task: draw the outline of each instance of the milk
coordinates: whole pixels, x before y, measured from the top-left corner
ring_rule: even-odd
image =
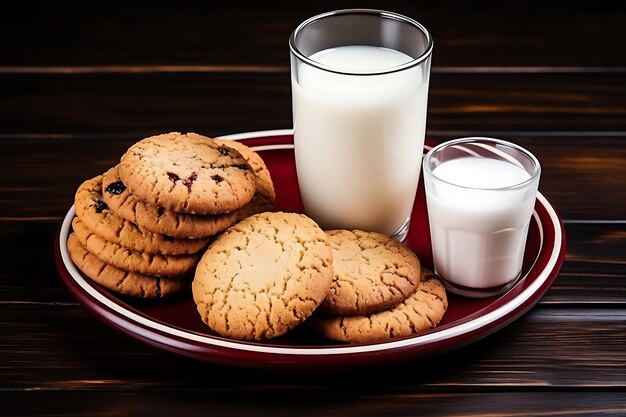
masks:
[[[435,268],[437,273],[450,283],[468,288],[488,288],[501,286],[515,280],[521,272],[524,251],[531,215],[534,207],[537,184],[502,189],[526,182],[531,175],[520,167],[505,161],[480,157],[463,157],[442,163],[431,172],[433,176],[444,181],[439,181],[429,176],[424,177],[427,182],[426,193]]]
[[[410,217],[419,179],[426,121],[428,82],[422,75],[422,68],[418,66],[383,75],[354,75],[338,74],[296,62],[292,72],[295,155],[298,179],[306,213],[325,229],[338,228],[369,230],[394,235]],[[411,57],[395,50],[371,46],[343,46],[316,52],[309,58],[327,67],[341,71],[364,74],[393,68],[411,61]]]

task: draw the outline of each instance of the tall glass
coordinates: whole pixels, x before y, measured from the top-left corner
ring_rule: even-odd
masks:
[[[358,229],[383,233],[401,240],[406,236],[419,179],[426,123],[428,91],[433,40],[427,30],[413,19],[391,12],[366,9],[350,9],[331,12],[312,17],[300,24],[291,35],[290,40],[294,135],[297,176],[306,213],[325,229]]]

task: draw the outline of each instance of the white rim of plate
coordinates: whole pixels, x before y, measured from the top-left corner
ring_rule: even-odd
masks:
[[[475,331],[506,316],[526,302],[548,279],[558,260],[562,239],[559,219],[554,209],[542,194],[538,192],[537,199],[545,207],[555,231],[555,243],[546,266],[532,283],[520,294],[509,302],[486,314],[461,324],[430,333],[394,341],[381,342],[367,345],[295,348],[275,346],[268,346],[220,339],[172,327],[152,320],[127,309],[108,298],[91,285],[80,273],[71,260],[66,244],[70,226],[75,213],[74,206],[69,209],[61,226],[59,246],[63,263],[74,280],[83,290],[98,302],[138,325],[192,342],[201,343],[206,345],[243,351],[269,354],[302,356],[319,355],[340,355],[384,351],[398,348],[402,348],[445,340]],[[264,137],[292,135],[293,129],[280,129],[242,133],[222,136],[218,139],[233,140],[243,140]],[[290,143],[255,147],[251,148],[260,151],[264,150],[287,149],[294,148]],[[538,223],[541,243],[543,244],[543,226],[535,210],[534,217]]]

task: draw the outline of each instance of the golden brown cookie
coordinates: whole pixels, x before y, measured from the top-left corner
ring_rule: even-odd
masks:
[[[192,286],[193,297],[202,320],[214,331],[223,336],[239,339],[260,340],[280,336],[307,319],[324,299],[332,282],[332,254],[326,234],[309,218],[301,214],[280,212],[274,213],[267,212],[251,216],[228,229],[211,244],[198,264]]]
[[[119,176],[118,166],[114,166],[104,174],[102,182],[102,193],[104,201],[117,215],[150,231],[178,238],[185,238],[196,239],[211,236],[221,232],[238,221],[239,215],[239,210],[229,213],[210,215],[201,215],[176,212],[144,202],[131,193]]]
[[[422,268],[421,279],[414,293],[396,307],[373,314],[345,316],[333,316],[317,313],[308,321],[313,329],[323,336],[333,340],[352,343],[372,343],[385,341],[394,338],[408,336],[430,329],[436,326],[445,314],[448,304],[445,289],[442,283],[436,278],[432,272]]]
[[[240,221],[255,214],[266,212],[275,211],[275,203],[273,199],[269,199],[268,196],[258,192],[255,194],[250,202],[240,209],[236,211],[238,221]]]
[[[343,315],[372,313],[397,305],[413,293],[420,278],[420,261],[410,248],[388,236],[374,232],[339,230],[329,230],[328,234],[333,252],[333,261],[334,279],[329,292],[321,307],[326,313]]]
[[[227,146],[236,150],[245,158],[252,168],[256,176],[256,191],[251,201],[243,207],[237,211],[239,221],[244,219],[254,214],[269,211],[274,211],[276,198],[275,191],[271,175],[264,161],[260,155],[242,142],[230,140],[226,140],[214,139],[218,144]]]
[[[90,278],[99,284],[115,292],[141,298],[158,298],[173,295],[188,290],[191,280],[187,277],[161,277],[146,275],[135,272],[126,271],[105,263],[99,258],[91,253],[82,245],[73,232],[69,237],[67,244],[70,257],[77,268]]]
[[[133,251],[116,244],[107,241],[95,234],[83,224],[79,218],[75,217],[72,222],[74,233],[84,247],[90,252],[106,263],[117,267],[126,271],[133,271],[143,274],[159,276],[179,276],[184,275],[195,268],[199,255],[173,255],[151,254],[141,252]]]
[[[144,139],[132,145],[122,157],[119,167],[119,175],[126,187],[141,200],[173,211],[198,214],[214,214],[228,212],[239,209],[250,201],[255,191],[255,174],[243,156],[232,148],[220,145],[210,138],[193,133],[184,134],[173,132]]]
[[[208,239],[177,239],[161,234],[155,233],[138,226],[132,222],[118,216],[113,211],[103,199],[102,190],[103,175],[101,175],[84,182],[80,185],[75,195],[75,206],[76,214],[88,229],[105,240],[135,251],[150,253],[158,253],[171,255],[190,254],[195,253],[205,248],[208,243]]]

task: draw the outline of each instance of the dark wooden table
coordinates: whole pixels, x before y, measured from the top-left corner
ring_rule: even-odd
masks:
[[[15,2],[3,7],[0,29],[0,338],[0,415],[246,415],[503,415],[508,416],[571,415],[626,415],[626,52],[626,8],[622,2],[458,2],[362,1],[356,6],[389,9],[420,20],[433,34],[435,45],[429,103],[427,137],[436,141],[471,135],[487,135],[517,142],[535,153],[544,166],[540,189],[556,208],[565,222],[568,244],[565,264],[551,289],[531,311],[506,328],[474,344],[434,358],[376,371],[293,374],[241,370],[206,364],[165,353],[115,332],[87,313],[62,284],[53,261],[53,238],[79,184],[111,167],[129,145],[146,136],[174,130],[193,131],[210,136],[239,132],[292,127],[287,37],[299,22],[319,12],[354,6],[355,2],[294,2],[288,7],[265,5],[246,7],[209,2],[142,2],[126,3],[66,1],[43,3]]]

